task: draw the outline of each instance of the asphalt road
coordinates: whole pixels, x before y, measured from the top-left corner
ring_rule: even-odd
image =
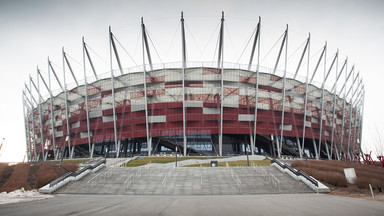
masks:
[[[352,216],[384,215],[384,202],[366,200],[328,195],[320,194],[298,194],[254,195],[190,196],[141,196],[119,195],[72,195],[64,194],[62,195],[57,195],[53,198],[43,200],[0,205],[0,215],[6,215],[8,216],[17,215],[98,215],[175,215],[179,216],[183,215],[236,215],[240,216],[251,215],[289,215],[302,216],[313,215]]]

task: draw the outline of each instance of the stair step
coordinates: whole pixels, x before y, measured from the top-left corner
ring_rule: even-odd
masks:
[[[88,175],[78,181],[72,182],[66,186],[60,189],[57,193],[78,193],[82,194],[86,193],[107,194],[170,194],[175,195],[212,194],[247,194],[270,193],[311,193],[313,191],[300,181],[295,180],[285,173],[283,173],[271,166],[254,168],[250,167],[234,167],[229,169],[220,167],[202,167],[184,167],[172,168],[150,167],[145,173],[142,167],[126,167],[106,168],[94,173]],[[124,183],[131,175],[135,175],[142,168],[142,176],[137,180],[133,182],[130,186]],[[278,179],[280,183],[280,187],[275,187],[270,181],[268,175],[266,178],[263,169],[269,176],[269,172]],[[237,177],[241,181],[241,185],[237,183]],[[163,182],[166,175],[168,175],[164,185]],[[235,175],[232,176],[232,169]]]

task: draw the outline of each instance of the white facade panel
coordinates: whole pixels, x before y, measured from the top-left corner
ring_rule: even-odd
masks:
[[[305,101],[304,102],[305,99],[301,97],[294,97],[293,102],[299,104],[304,105]]]
[[[165,76],[165,82],[169,82],[182,81],[182,77],[181,74],[173,74],[169,76]]]
[[[56,138],[63,137],[63,131],[57,131],[56,133],[55,131],[55,136]]]
[[[300,109],[303,107],[300,105],[295,103],[289,102],[286,101],[285,106],[291,108]]]
[[[109,115],[107,116],[103,116],[102,119],[103,123],[110,122],[114,121],[113,120],[113,115]]]
[[[166,122],[166,116],[164,115],[160,116],[148,116],[148,122],[151,123],[159,123]]]
[[[131,107],[131,112],[133,112],[145,110],[145,104],[132,104]]]
[[[257,106],[258,109],[265,110],[269,110],[270,109],[269,106],[270,108],[269,104],[262,103],[258,103]]]
[[[305,121],[305,127],[311,127],[311,122],[307,121]]]
[[[112,104],[113,99],[111,94],[110,96],[109,96],[102,98],[102,102],[103,106],[105,104]]]
[[[273,82],[270,86],[278,89],[282,89],[283,87],[283,82],[281,81],[277,81]]]
[[[165,89],[165,83],[152,83],[147,85],[147,90],[152,90]]]
[[[182,88],[168,88],[166,89],[165,90],[165,95],[182,95]]]
[[[220,108],[213,108],[203,107],[203,114],[220,114]]]
[[[80,138],[87,138],[88,136],[88,132],[81,132],[80,134]],[[90,137],[92,137],[92,131],[90,131]]]
[[[80,121],[76,122],[75,122],[71,124],[71,128],[79,128],[80,126]]]
[[[102,110],[112,109],[113,108],[113,104],[111,103],[103,103],[101,106]]]
[[[283,125],[283,130],[290,131],[292,131],[292,125]],[[281,124],[279,128],[281,131]]]
[[[101,86],[101,91],[108,91],[112,90],[112,88],[111,81],[109,80],[103,80],[103,82]]]
[[[226,107],[231,107],[235,108],[239,107],[239,95],[224,95],[223,100],[223,106]]]
[[[251,114],[239,114],[238,117],[238,121],[254,121],[254,118],[255,116]]]
[[[202,74],[190,73],[191,74],[186,74],[185,76],[185,80],[189,81],[190,80],[195,81],[199,81],[203,80],[203,76]]]
[[[203,107],[203,101],[191,101],[185,100],[185,107]]]
[[[144,76],[143,72],[138,73],[130,74],[129,78],[128,79],[126,82],[129,86],[144,85]]]
[[[254,96],[256,93],[256,89],[254,88],[240,88],[239,90],[239,94],[241,95],[250,96]]]
[[[207,81],[209,80],[213,81],[217,81],[221,80],[221,75],[215,74],[207,74],[203,75],[203,80]]]
[[[100,110],[95,110],[97,111],[93,111],[89,112],[89,118],[96,118],[102,116],[102,111]]]
[[[55,127],[62,126],[62,121],[55,121],[54,124]]]
[[[120,102],[126,100],[126,99],[130,99],[130,93],[125,91],[121,91],[119,92],[115,92],[115,100],[116,102]]]

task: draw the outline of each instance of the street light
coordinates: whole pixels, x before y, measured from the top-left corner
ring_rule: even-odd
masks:
[[[176,157],[175,163],[175,167],[177,167],[177,145],[176,147],[176,153],[175,157]]]
[[[247,163],[249,168],[249,162],[248,149],[248,145],[247,144],[245,148],[247,159]]]

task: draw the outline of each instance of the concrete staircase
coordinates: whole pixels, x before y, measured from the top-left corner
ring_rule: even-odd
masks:
[[[57,193],[82,194],[118,194],[141,195],[223,195],[246,194],[310,193],[314,192],[300,181],[295,180],[287,174],[281,172],[272,166],[261,167],[176,167],[178,168],[159,166],[155,164],[150,164],[142,167],[107,167],[96,173],[90,174],[78,181],[72,182],[57,191]]]

